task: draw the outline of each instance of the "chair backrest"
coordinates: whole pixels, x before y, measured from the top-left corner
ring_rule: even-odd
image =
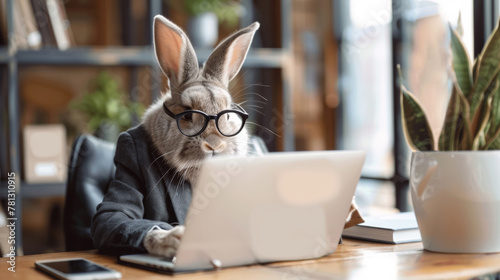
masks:
[[[102,200],[108,188],[110,182],[114,179],[115,169],[113,160],[116,147],[114,143],[102,140],[90,135],[80,135],[74,142],[69,163],[64,214],[64,227],[66,250],[71,251],[95,249],[90,231],[92,217],[96,212],[96,207]],[[249,152],[254,155],[264,154],[268,152],[266,145],[260,137],[252,136],[249,141]]]
[[[97,205],[101,202],[115,173],[115,167],[113,162],[113,158],[115,153],[115,144],[102,140],[90,135],[80,135],[74,142],[68,169],[68,173],[64,214],[64,226],[66,249],[68,251],[95,249],[92,239],[90,231],[92,216],[95,214]]]

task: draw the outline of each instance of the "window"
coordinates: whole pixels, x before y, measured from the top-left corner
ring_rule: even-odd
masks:
[[[350,2],[350,23],[346,25],[342,35],[341,62],[341,86],[342,116],[340,148],[350,150],[364,150],[367,154],[366,160],[363,170],[363,176],[389,178],[393,176],[394,170],[393,140],[392,86],[391,19],[392,15],[390,3],[385,0],[368,1],[354,0]]]
[[[351,0],[349,1],[334,1],[334,16],[336,20],[336,33],[341,52],[340,56],[339,87],[340,96],[338,142],[338,149],[363,150],[367,153],[366,163],[363,170],[357,198],[367,201],[381,192],[373,191],[378,188],[385,192],[392,187],[395,200],[386,200],[386,203],[395,203],[400,210],[409,210],[408,187],[410,151],[403,137],[399,109],[399,81],[397,81],[396,64],[402,64],[404,83],[419,99],[427,114],[435,135],[439,135],[448,101],[450,89],[448,72],[451,56],[449,45],[448,22],[456,29],[460,13],[463,32],[463,40],[472,60],[492,30],[497,23],[500,12],[500,0],[471,1],[467,0],[442,0],[438,1],[420,0],[377,0],[371,1]]]

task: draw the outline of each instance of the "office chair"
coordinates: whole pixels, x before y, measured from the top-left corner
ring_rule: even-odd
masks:
[[[97,205],[101,202],[108,188],[109,183],[114,179],[115,169],[113,160],[115,151],[115,143],[113,143],[99,139],[93,136],[84,134],[76,138],[73,144],[68,170],[68,175],[66,189],[66,196],[63,219],[66,250],[71,251],[95,249],[90,232],[92,216],[95,214]],[[252,136],[249,141],[249,153],[255,155],[264,154],[268,152],[267,148],[264,142],[260,137]]]
[[[113,161],[115,150],[115,144],[97,138],[93,136],[84,134],[77,137],[74,142],[68,168],[68,174],[66,190],[66,196],[63,219],[66,249],[67,251],[86,250],[95,248],[92,239],[90,231],[92,217],[96,211],[96,207],[102,200],[108,188],[109,182],[114,179],[115,167]]]

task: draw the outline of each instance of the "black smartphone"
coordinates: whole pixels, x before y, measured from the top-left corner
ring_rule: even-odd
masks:
[[[121,273],[97,264],[83,258],[75,258],[73,259],[61,259],[53,260],[35,261],[35,267],[57,278],[66,280],[79,280],[102,279],[121,279]]]

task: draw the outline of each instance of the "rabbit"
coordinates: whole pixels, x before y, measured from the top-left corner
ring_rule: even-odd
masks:
[[[142,122],[155,147],[162,155],[162,159],[171,166],[182,176],[183,180],[194,182],[197,178],[202,161],[207,158],[220,155],[246,155],[249,137],[245,127],[236,136],[224,137],[218,130],[214,121],[210,120],[206,128],[200,135],[193,137],[187,137],[179,130],[176,119],[166,114],[164,110],[169,110],[174,114],[178,114],[186,110],[198,110],[210,115],[215,115],[224,110],[231,109],[233,102],[228,89],[228,84],[238,73],[245,59],[256,31],[260,24],[256,22],[232,34],[218,45],[211,54],[204,65],[200,68],[193,48],[187,36],[179,27],[163,16],[159,15],[154,18],[153,34],[155,55],[162,71],[168,78],[170,90],[166,93],[145,112]],[[143,240],[143,245],[149,253],[170,257],[174,256],[184,231],[184,226],[179,225],[169,230],[154,228],[147,233]],[[194,118],[193,115],[185,118]]]

